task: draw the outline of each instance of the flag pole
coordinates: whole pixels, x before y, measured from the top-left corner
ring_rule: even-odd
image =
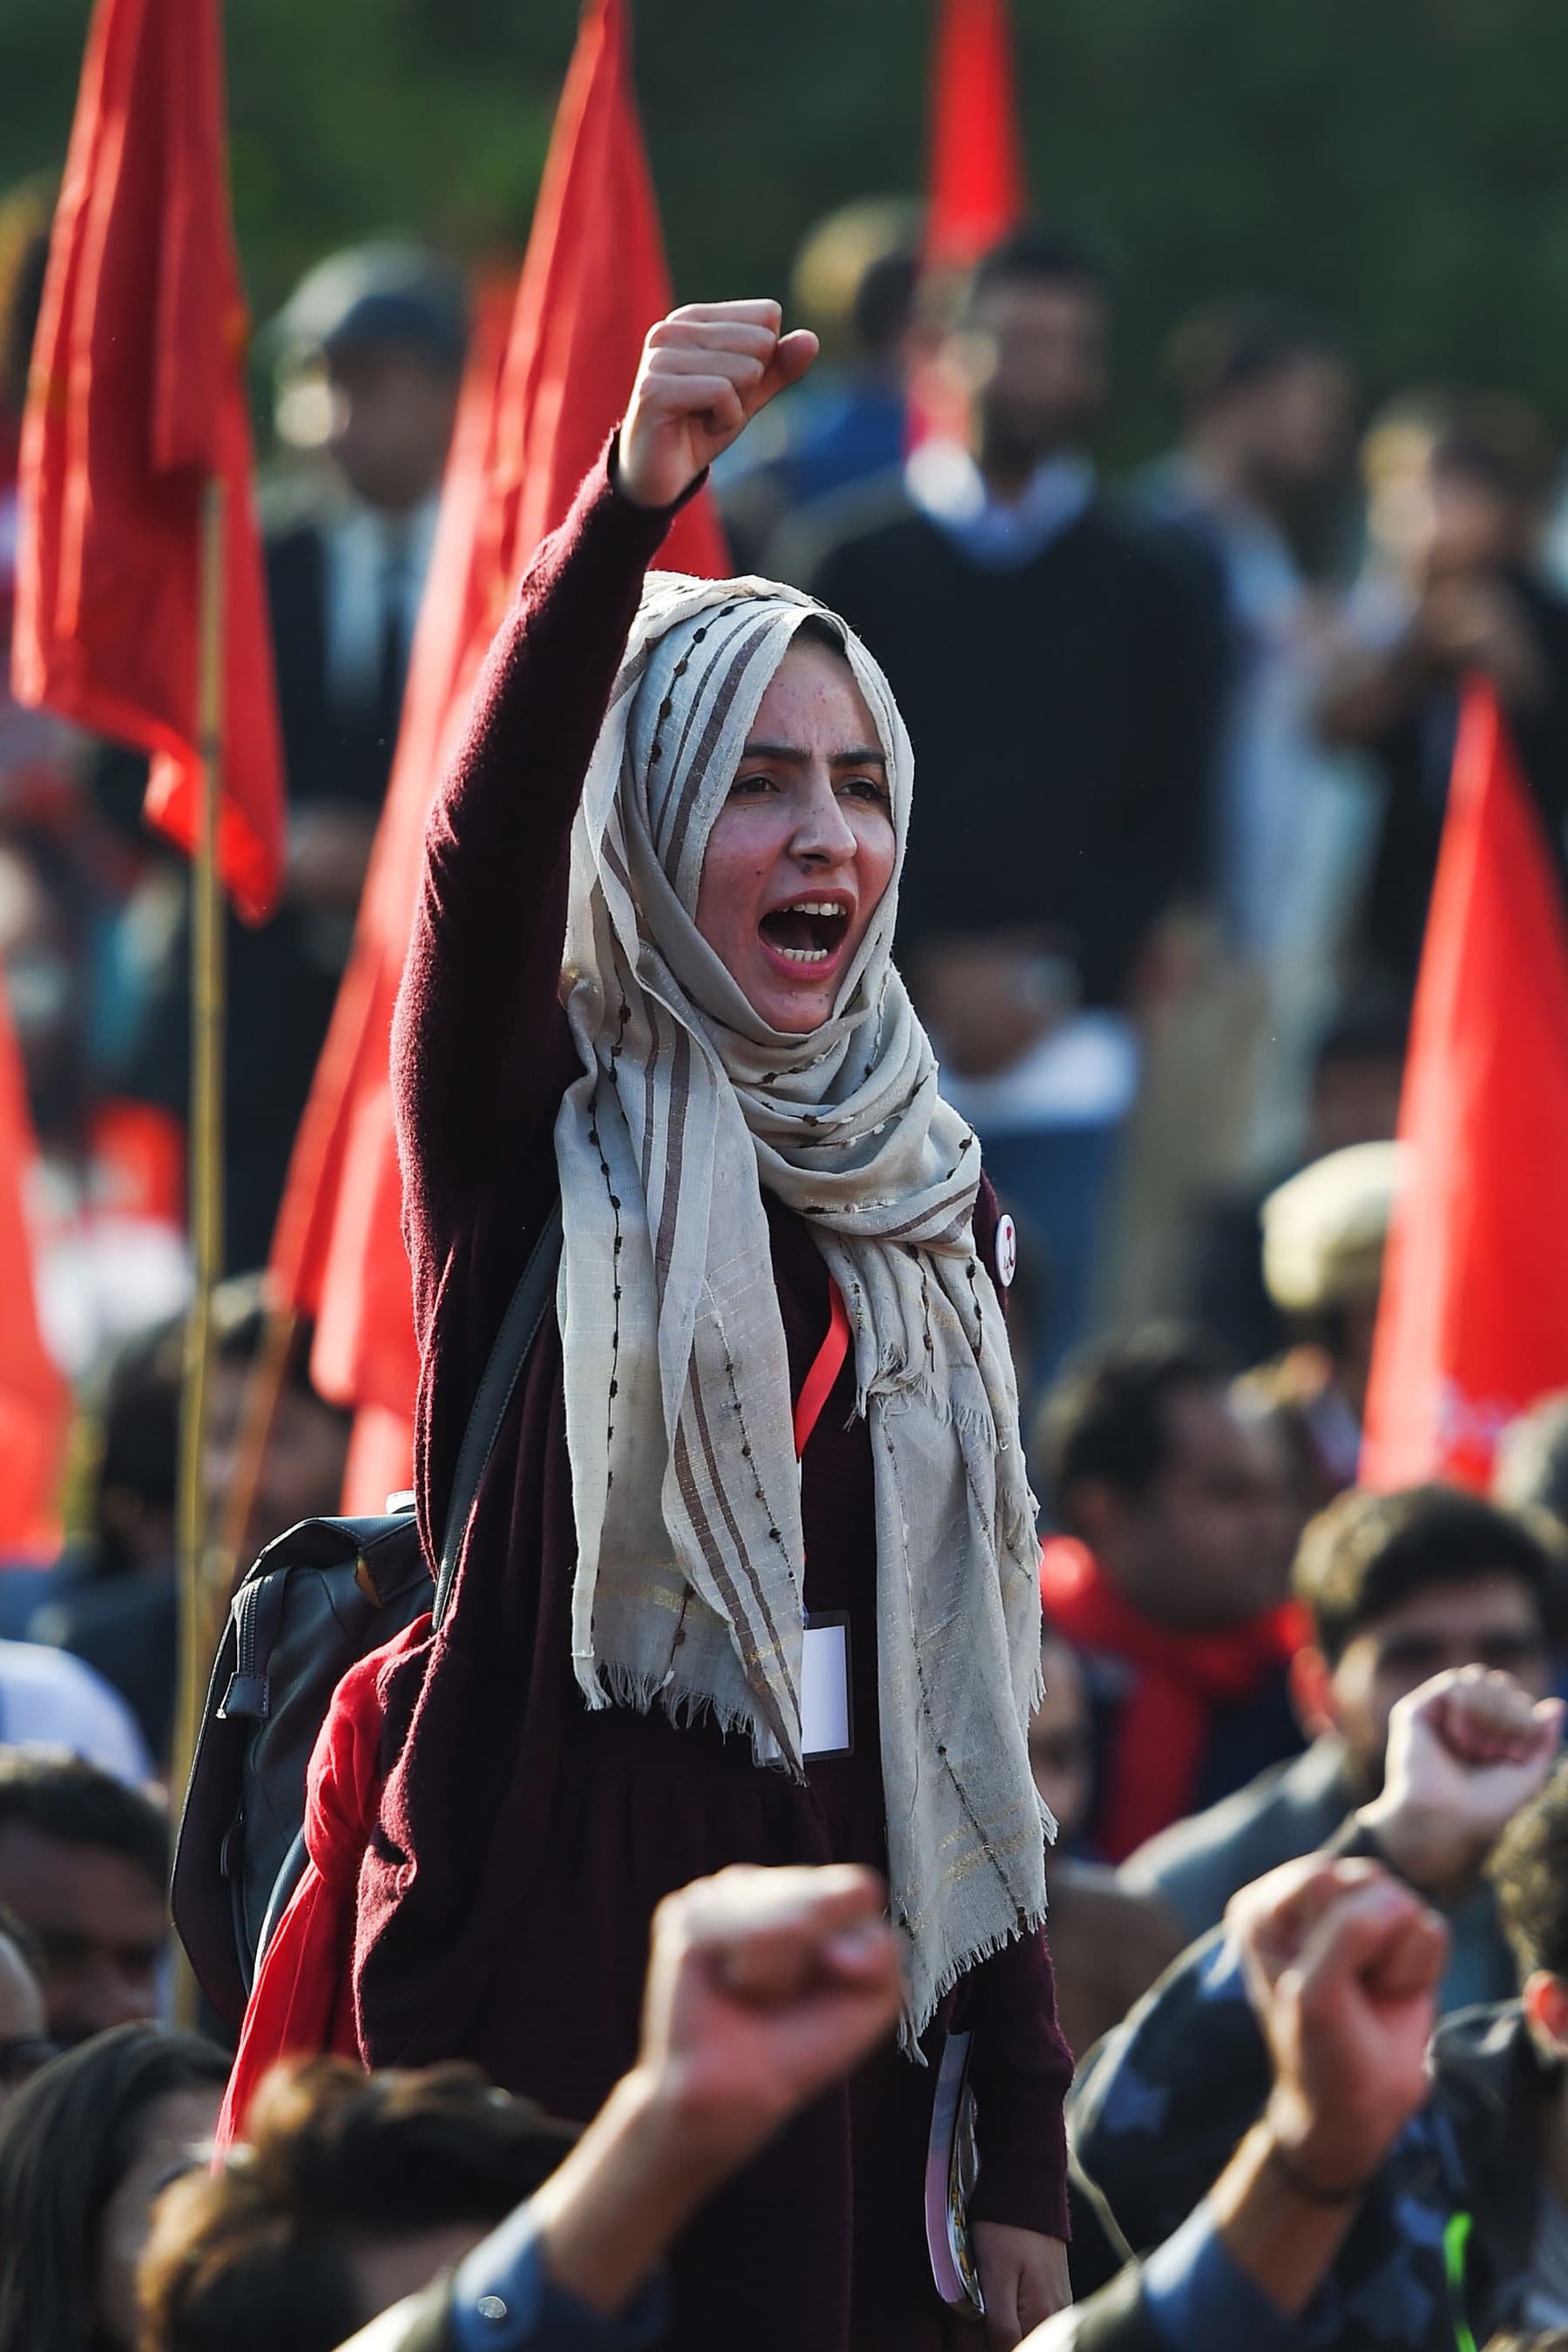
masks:
[[[174,1749],[174,1789],[178,1799],[188,1783],[216,1633],[204,1466],[210,1395],[212,1299],[222,1265],[224,944],[217,845],[222,781],[226,522],[224,482],[214,473],[203,485],[200,528],[197,708],[201,788],[200,827],[193,874],[191,1056],[189,1182],[194,1288],[185,1341],[178,1490],[179,1665]],[[195,2022],[197,1989],[182,1961],[176,1977],[175,2003],[182,2023]]]

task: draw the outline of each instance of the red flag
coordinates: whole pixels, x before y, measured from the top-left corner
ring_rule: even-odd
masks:
[[[1556,866],[1489,684],[1472,680],[1465,688],[1450,795],[1419,974],[1399,1128],[1412,1161],[1390,1236],[1373,1352],[1362,1465],[1363,1482],[1384,1490],[1437,1476],[1484,1488],[1501,1428],[1544,1392],[1568,1384],[1568,1255],[1562,1246],[1562,1192],[1568,1171],[1568,928]]]
[[[21,1067],[4,993],[0,989],[0,1561],[53,1559],[58,1544],[58,1490],[68,1405],[66,1383],[47,1353],[40,1333],[34,1290],[30,1239],[25,1217],[24,1190],[36,1153]]]
[[[965,269],[1020,220],[1026,208],[1026,184],[1016,107],[1011,34],[1005,0],[944,0],[935,46],[930,206],[925,261],[935,268]]]
[[[262,570],[251,492],[251,446],[244,383],[245,320],[227,202],[219,28],[215,0],[100,0],[91,26],[50,254],[23,436],[14,689],[24,703],[44,703],[89,730],[144,748],[152,756],[148,815],[189,850],[200,831],[197,691],[202,486],[213,476],[225,485],[223,796],[219,861],[241,911],[258,919],[274,903],[281,867],[284,824],[279,729]]]
[[[510,326],[482,303],[443,492],[440,525],[417,627],[397,754],[349,967],[294,1159],[273,1251],[273,1272],[288,1298],[318,1319],[313,1374],[325,1393],[359,1408],[346,1507],[379,1507],[389,1484],[407,1484],[407,1444],[401,1477],[393,1477],[389,1433],[410,1425],[417,1370],[388,1067],[390,1019],[412,922],[428,805],[477,671],[517,576],[541,538],[559,522],[628,399],[643,335],[671,303],[654,196],[632,95],[625,0],[590,0],[563,96]],[[729,568],[712,502],[706,495],[680,513],[660,562],[714,577]]]

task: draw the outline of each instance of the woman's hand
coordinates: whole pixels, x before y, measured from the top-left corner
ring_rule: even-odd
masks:
[[[1066,2246],[1060,2241],[1032,2231],[994,2222],[976,2222],[973,2231],[975,2254],[985,2306],[984,2340],[987,2347],[1012,2347],[1072,2300]]]
[[[647,335],[629,406],[619,435],[618,481],[622,492],[637,505],[656,509],[672,505],[777,393],[802,379],[817,353],[817,337],[805,329],[781,335],[781,307],[771,299],[682,306],[653,327]]]

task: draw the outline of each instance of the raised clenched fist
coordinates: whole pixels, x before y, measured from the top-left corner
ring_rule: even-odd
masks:
[[[815,360],[818,341],[808,330],[783,333],[780,306],[770,299],[681,307],[653,327],[647,337],[629,406],[619,435],[618,479],[622,492],[638,505],[658,509],[672,504],[777,393],[802,378]]]

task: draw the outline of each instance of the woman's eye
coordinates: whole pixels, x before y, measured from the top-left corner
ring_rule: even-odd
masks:
[[[775,790],[774,780],[765,772],[739,776],[731,788],[731,795],[763,793]]]
[[[883,809],[890,808],[891,794],[889,786],[882,779],[873,776],[847,778],[842,788],[855,797],[867,801]]]

